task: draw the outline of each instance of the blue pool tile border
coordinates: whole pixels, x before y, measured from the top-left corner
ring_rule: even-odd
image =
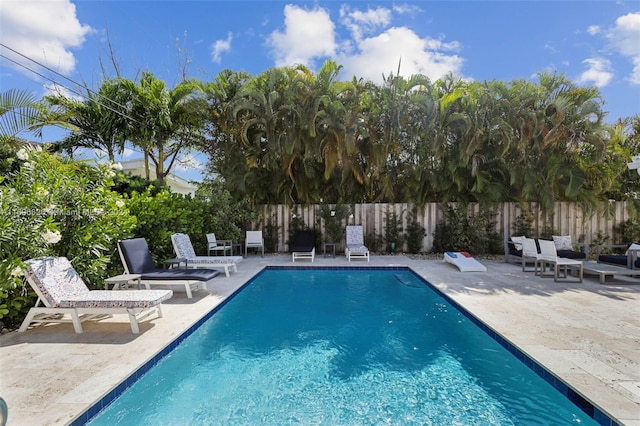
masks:
[[[312,266],[278,265],[276,266],[267,266],[258,272],[254,276],[208,313],[117,386],[96,403],[70,423],[70,426],[78,426],[85,425],[116,399],[161,360],[176,348],[184,340],[188,337],[247,286],[263,273],[268,270],[396,270],[409,271],[422,281],[430,288],[435,291],[472,322],[539,376],[549,383],[570,401],[598,423],[603,426],[622,426],[604,412],[583,397],[563,381],[526,354],[497,332],[491,328],[411,268],[406,266]]]

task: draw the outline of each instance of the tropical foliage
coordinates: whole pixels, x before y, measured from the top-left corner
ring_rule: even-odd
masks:
[[[135,224],[135,218],[130,215],[125,203],[118,194],[109,189],[115,172],[111,165],[93,167],[86,163],[70,162],[43,152],[29,152],[23,149],[17,152],[16,159],[20,164],[19,170],[0,178],[0,282],[0,325],[7,326],[21,320],[25,310],[32,306],[35,300],[32,294],[23,287],[21,276],[25,259],[48,255],[68,257],[90,286],[100,286],[107,273],[117,240],[129,235]]]
[[[548,211],[555,201],[577,201],[590,208],[614,194],[621,199],[638,198],[631,189],[637,186],[637,177],[627,178],[626,163],[638,148],[633,135],[640,117],[629,119],[615,126],[606,123],[603,102],[597,89],[578,86],[562,75],[540,72],[537,83],[521,80],[509,82],[468,82],[449,76],[433,83],[422,75],[407,79],[389,75],[381,86],[355,79],[350,82],[337,81],[340,66],[328,60],[315,76],[304,67],[270,69],[253,78],[229,73],[209,86],[209,103],[216,112],[212,126],[217,126],[215,138],[206,140],[202,150],[211,154],[210,172],[221,177],[235,196],[247,197],[257,204],[316,204],[319,200],[355,202],[470,202],[537,201]]]

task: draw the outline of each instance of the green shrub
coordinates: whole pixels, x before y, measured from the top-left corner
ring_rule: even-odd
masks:
[[[101,165],[94,167],[84,162],[67,161],[45,152],[28,152],[21,150],[16,153],[16,158],[20,163],[20,168],[0,179],[0,284],[0,326],[12,327],[18,324],[35,301],[35,295],[23,284],[21,274],[25,266],[23,262],[28,259],[44,256],[66,256],[71,262],[89,287],[102,288],[104,278],[108,275],[112,256],[116,249],[116,241],[129,234],[135,223],[135,218],[130,214],[125,201],[116,193],[110,190],[116,170],[110,165]]]
[[[628,219],[613,228],[615,239],[618,242],[615,244],[627,244],[632,242],[636,242],[640,241],[640,220]]]
[[[165,189],[154,194],[154,187],[149,187],[143,193],[131,192],[128,204],[130,210],[137,218],[137,224],[132,233],[134,237],[145,237],[149,246],[156,266],[161,266],[164,260],[175,256],[170,236],[175,233],[184,233],[189,235],[196,254],[207,255],[207,245],[206,234],[214,232],[218,239],[229,239],[237,242],[243,239],[242,222],[252,215],[240,213],[244,210],[242,205],[232,201],[228,193],[221,191],[214,197],[195,196],[173,193]]]
[[[533,218],[530,212],[523,212],[522,214],[518,215],[515,219],[513,223],[513,236],[520,236],[533,237]]]
[[[319,207],[319,217],[321,217],[324,223],[324,242],[330,242],[339,243],[342,241],[345,231],[345,222],[351,213],[348,205],[337,203],[339,204],[333,205],[324,204]]]
[[[409,214],[406,236],[407,248],[410,253],[415,254],[422,253],[424,236],[426,235],[425,229],[417,220],[417,209],[415,208]]]
[[[276,222],[276,221],[269,217],[265,225],[264,234],[264,239],[265,251],[268,253],[273,253],[277,252],[278,248],[278,239],[279,227]]]
[[[444,219],[438,222],[434,235],[433,251],[441,253],[447,251],[467,251],[477,254],[501,253],[502,249],[502,238],[498,233],[494,231],[495,223],[493,219],[494,213],[489,210],[482,211],[478,215],[472,216],[467,216],[467,209],[465,205],[459,205],[456,209],[448,205],[444,212]]]
[[[401,252],[404,242],[404,237],[402,225],[402,215],[404,212],[399,215],[394,211],[391,211],[387,206],[387,210],[385,213],[384,236],[384,240],[386,244],[387,251],[390,253]]]

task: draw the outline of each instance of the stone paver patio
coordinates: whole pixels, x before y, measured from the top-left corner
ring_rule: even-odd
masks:
[[[586,276],[584,282],[554,282],[552,278],[539,278],[515,265],[495,261],[482,261],[488,268],[487,272],[460,273],[454,266],[437,260],[417,260],[402,256],[373,256],[370,263],[360,261],[347,263],[344,257],[328,258],[317,256],[315,262],[297,261],[294,266],[408,266],[523,351],[560,377],[582,396],[622,424],[640,426],[640,279],[623,277],[607,284],[600,284],[597,277]],[[84,323],[84,334],[74,334],[72,324],[57,324],[30,329],[24,333],[11,332],[0,337],[0,394],[9,406],[9,425],[64,425],[73,420],[259,271],[267,265],[293,265],[288,255],[258,257],[251,254],[228,279],[222,276],[209,291],[195,291],[193,299],[186,299],[183,292],[175,291],[173,299],[163,304],[164,318],[141,322],[139,335],[132,334],[127,318],[120,315],[98,323]]]

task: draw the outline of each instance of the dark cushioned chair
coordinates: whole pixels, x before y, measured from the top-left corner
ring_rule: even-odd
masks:
[[[155,267],[145,238],[136,238],[134,239],[122,240],[118,242],[118,247],[122,263],[125,270],[125,274],[137,274],[141,275],[140,282],[148,288],[152,285],[162,285],[166,286],[179,285],[184,286],[188,298],[192,297],[191,289],[205,288],[208,283],[221,272],[209,269],[159,269]]]
[[[598,263],[603,263],[615,265],[633,269],[640,269],[640,250],[630,250],[628,254],[620,254],[602,253],[603,250],[622,250],[627,251],[631,244],[627,244],[625,245],[597,245],[597,254],[596,254]],[[639,242],[634,244],[640,244]]]
[[[296,259],[309,259],[313,262],[315,255],[315,232],[308,230],[303,230],[301,231],[296,231],[295,238],[294,242],[290,248],[290,252],[292,253],[292,260],[294,263]]]

